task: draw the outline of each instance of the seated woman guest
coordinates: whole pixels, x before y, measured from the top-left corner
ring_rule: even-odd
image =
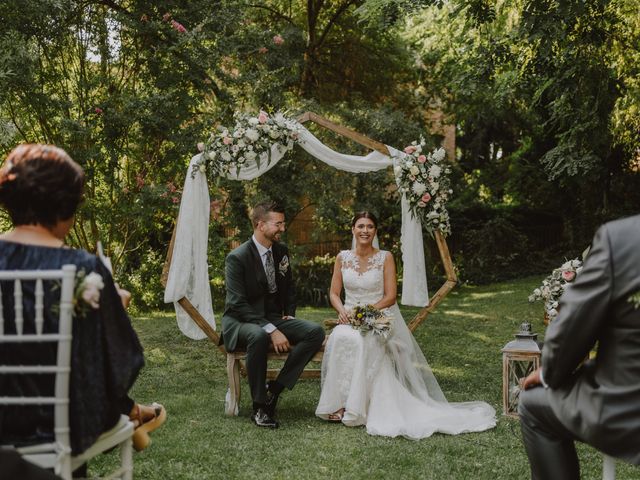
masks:
[[[148,433],[161,425],[167,416],[164,408],[157,404],[146,406],[135,403],[127,395],[144,363],[142,348],[124,308],[130,295],[116,286],[109,271],[97,257],[84,251],[65,247],[64,240],[74,221],[74,216],[83,194],[84,172],[61,148],[45,145],[26,144],[17,147],[10,153],[0,171],[0,205],[8,212],[13,224],[13,230],[0,235],[0,270],[58,269],[67,264],[75,264],[78,271],[98,279],[99,294],[74,312],[70,386],[70,427],[72,453],[79,454],[91,446],[102,433],[115,426],[121,414],[128,414],[136,426],[133,442],[138,451],[150,443]],[[27,413],[22,406],[0,406],[0,444],[25,444],[53,439],[53,407],[42,407],[36,415],[32,406]],[[24,344],[8,344],[0,348],[0,362],[20,365],[52,363],[56,353],[56,345]],[[53,390],[53,377],[39,375],[1,375],[0,380],[0,394],[19,395],[24,392],[51,396]],[[56,329],[57,315],[46,305],[57,305],[60,293],[58,286],[45,283],[45,331]],[[2,306],[5,313],[5,332],[16,332],[11,313],[14,309],[13,286],[11,282],[3,282]],[[23,292],[25,317],[24,332],[34,332],[34,320],[27,314],[34,309],[33,285],[24,281]]]

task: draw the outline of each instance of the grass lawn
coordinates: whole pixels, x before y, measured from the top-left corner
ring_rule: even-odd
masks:
[[[223,410],[227,382],[224,357],[208,340],[192,341],[181,335],[172,314],[160,313],[133,319],[145,349],[146,364],[133,390],[133,398],[145,403],[158,400],[167,407],[169,414],[165,427],[153,433],[153,444],[145,451],[134,455],[135,479],[388,479],[527,479],[529,474],[518,423],[501,415],[501,349],[524,320],[529,320],[540,334],[543,330],[541,305],[528,304],[527,297],[540,278],[527,279],[478,287],[462,286],[453,291],[439,307],[416,331],[416,337],[449,401],[485,400],[495,407],[499,420],[496,428],[487,432],[450,436],[437,434],[430,438],[416,441],[369,436],[363,428],[351,428],[324,422],[313,416],[320,389],[319,380],[301,380],[293,391],[285,393],[279,403],[280,430],[258,429],[248,420],[251,406],[247,382],[243,379],[240,417],[226,417]],[[579,452],[584,479],[601,479],[601,455],[590,447],[580,446]],[[298,317],[320,322],[334,316],[332,309],[300,308]],[[640,478],[640,470],[618,462],[618,480]],[[115,461],[116,451],[90,463],[90,474],[97,475],[105,465]],[[406,321],[413,317],[418,308],[402,308]]]

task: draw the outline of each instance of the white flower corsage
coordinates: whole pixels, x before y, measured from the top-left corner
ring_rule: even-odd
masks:
[[[87,276],[84,271],[80,271],[77,276],[77,286],[74,293],[74,310],[76,314],[81,315],[85,314],[87,307],[91,307],[93,309],[98,309],[100,300],[101,291],[104,287],[103,279],[101,275],[95,272],[91,272]]]

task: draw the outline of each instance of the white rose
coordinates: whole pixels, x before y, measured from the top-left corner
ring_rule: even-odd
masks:
[[[409,170],[412,175],[417,175],[420,173],[420,169],[416,165],[412,165]]]
[[[269,131],[269,134],[270,138],[275,139],[277,139],[281,136],[280,132],[274,129],[273,129]]]
[[[253,142],[257,141],[260,137],[260,136],[259,132],[255,129],[248,129],[245,134],[245,135],[249,140]]]
[[[212,150],[207,153],[207,158],[210,160],[214,160],[216,156],[216,152],[213,150]]]
[[[257,118],[253,117],[251,117],[248,121],[250,125],[255,126],[259,124],[259,122]]]
[[[100,292],[104,287],[102,276],[96,272],[92,272],[84,278],[80,287],[82,292],[81,296],[84,301],[94,309],[99,309]]]
[[[227,162],[231,160],[231,156],[229,152],[227,151],[223,151],[221,154],[222,159]]]
[[[256,156],[257,156],[255,152],[251,150],[248,151],[244,153],[247,160],[251,161],[255,160]]]
[[[245,144],[244,140],[240,139],[237,144],[238,147],[243,148],[246,146],[246,142]]]
[[[394,168],[394,172],[395,176],[399,176],[400,175],[402,171],[402,167],[400,165],[396,165]]]
[[[415,182],[412,187],[413,192],[417,195],[421,195],[425,192],[427,188],[423,183],[419,182]]]
[[[433,182],[431,185],[432,189],[431,187],[432,193],[433,193],[437,192],[439,188],[439,183],[437,182]]]

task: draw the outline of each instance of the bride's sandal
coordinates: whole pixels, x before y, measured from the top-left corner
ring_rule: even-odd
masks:
[[[151,442],[149,435],[149,433],[157,429],[165,422],[167,414],[165,408],[161,405],[154,402],[151,406],[154,410],[154,416],[144,421],[141,408],[139,404],[136,404],[137,415],[134,419],[137,424],[132,437],[133,446],[137,452],[147,448]]]
[[[344,416],[345,410],[346,409],[342,408],[337,411],[331,414],[329,414],[327,419],[329,422],[338,423],[342,422]]]

